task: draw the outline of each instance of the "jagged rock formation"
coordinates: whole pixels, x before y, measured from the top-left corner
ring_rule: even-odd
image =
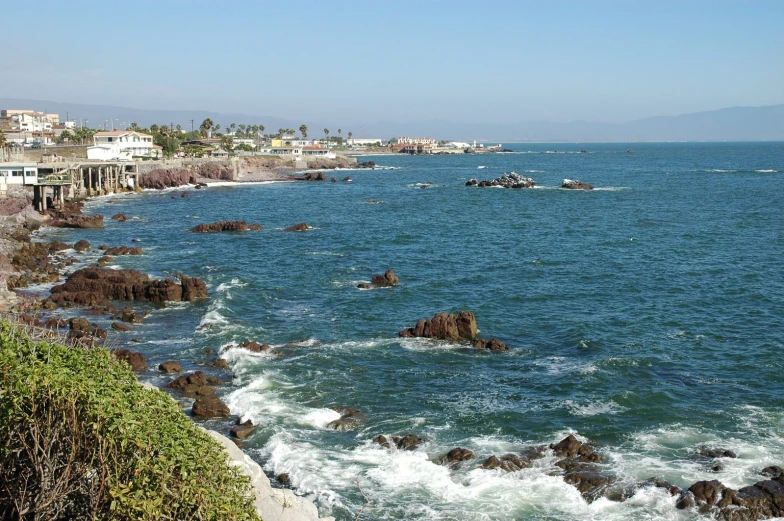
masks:
[[[244,221],[231,220],[233,221],[222,221],[210,224],[202,223],[190,229],[189,231],[202,233],[217,232],[223,232],[228,231],[233,232],[258,231],[262,229],[261,224],[249,224]]]

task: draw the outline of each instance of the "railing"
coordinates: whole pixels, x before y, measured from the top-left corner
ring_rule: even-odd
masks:
[[[52,173],[54,174],[40,175],[38,177],[38,184],[55,185],[71,185],[71,175],[68,173]]]

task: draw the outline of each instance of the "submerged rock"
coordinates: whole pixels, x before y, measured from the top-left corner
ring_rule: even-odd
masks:
[[[582,190],[593,190],[594,186],[583,182],[578,180],[564,179],[563,183],[561,188],[565,189]]]
[[[495,338],[491,338],[490,340],[477,339],[472,342],[472,346],[476,348],[489,350],[492,351],[504,351],[509,349],[509,347],[501,341]]]
[[[348,407],[341,407],[332,409],[341,414],[339,419],[330,422],[325,426],[328,428],[342,431],[357,427],[367,421],[367,417],[359,409]]]
[[[222,221],[210,224],[199,224],[188,231],[201,233],[224,232],[229,231],[233,232],[242,231],[258,231],[262,229],[262,226],[258,224],[249,224],[244,221],[231,220],[233,221]]]
[[[307,231],[313,229],[307,223],[303,222],[304,223],[300,223],[284,228],[284,231],[291,232],[302,232]]]

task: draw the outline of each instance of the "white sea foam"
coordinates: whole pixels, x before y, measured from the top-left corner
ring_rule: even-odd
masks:
[[[755,170],[755,172],[760,173],[777,173],[777,170],[771,169],[757,169],[759,170]]]
[[[581,404],[575,403],[571,400],[566,400],[564,404],[570,411],[570,413],[577,416],[614,415],[627,409],[623,407],[611,400],[607,401],[600,400],[590,401]]]
[[[239,278],[234,278],[227,282],[222,283],[217,286],[216,291],[221,293],[228,292],[228,290],[240,287],[244,287],[249,284],[246,282],[242,282]]]

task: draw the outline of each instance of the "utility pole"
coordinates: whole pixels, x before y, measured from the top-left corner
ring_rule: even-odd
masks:
[[[194,119],[191,119],[192,132],[194,132]]]

